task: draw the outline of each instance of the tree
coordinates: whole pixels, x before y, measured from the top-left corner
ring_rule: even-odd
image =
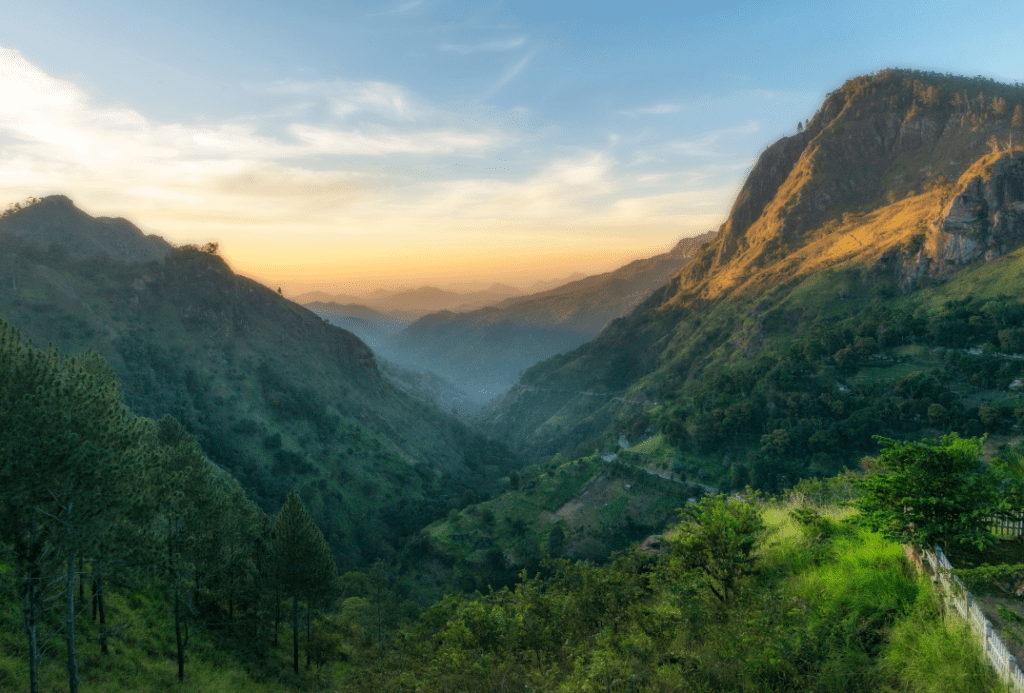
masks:
[[[753,571],[753,553],[765,529],[759,508],[752,503],[719,495],[703,499],[680,510],[683,521],[679,527],[679,534],[672,544],[672,550],[678,567],[687,572],[694,571],[701,573],[710,592],[720,603],[725,604],[733,597],[740,579]]]
[[[988,528],[988,516],[998,510],[999,500],[997,492],[998,476],[994,471],[979,464],[982,439],[962,439],[954,432],[939,439],[901,442],[875,436],[884,449],[877,461],[870,466],[865,477],[857,482],[862,496],[855,502],[866,525],[895,539],[923,547],[941,543],[945,549],[951,544],[973,544],[981,549],[995,540]]]
[[[548,549],[551,556],[556,557],[561,556],[565,542],[565,532],[563,526],[564,522],[560,521],[554,526],[549,534],[547,541]]]
[[[60,564],[64,607],[63,632],[70,692],[76,693],[79,683],[75,636],[75,583],[80,577],[75,564],[116,551],[116,530],[124,521],[123,508],[133,495],[133,485],[146,450],[142,443],[145,427],[142,420],[130,415],[107,365],[96,354],[64,359],[54,348],[43,352],[21,343],[21,335],[0,320],[0,429],[4,434],[0,443],[0,498],[3,510],[0,537],[14,546],[19,581],[24,585],[25,625],[29,646],[30,691],[38,691],[38,624],[44,580],[51,582]]]
[[[160,544],[157,554],[160,558],[161,572],[173,606],[178,676],[179,682],[184,680],[185,653],[190,635],[188,618],[194,604],[198,574],[197,557],[203,548],[203,535],[218,530],[215,516],[218,501],[211,488],[211,475],[208,462],[195,440],[171,416],[166,416],[155,424],[156,445],[159,452],[159,460],[150,483],[153,494],[154,530]]]
[[[270,551],[270,559],[275,580],[283,596],[292,600],[293,652],[294,673],[299,674],[299,600],[306,600],[307,604],[333,593],[336,583],[337,572],[330,552],[322,533],[313,522],[297,494],[292,491],[273,523]]]
[[[1014,129],[1024,129],[1024,108],[1019,104],[1014,107],[1011,125]]]

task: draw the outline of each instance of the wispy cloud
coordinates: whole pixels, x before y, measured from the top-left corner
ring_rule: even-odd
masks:
[[[519,37],[499,40],[495,40],[471,44],[456,44],[446,43],[439,46],[441,50],[465,55],[468,54],[486,52],[501,52],[511,50],[525,44],[527,39],[523,36]]]
[[[526,66],[536,55],[537,50],[528,54],[515,64],[498,79],[486,93],[485,96],[492,96],[501,90],[507,84],[518,76]]]
[[[402,15],[411,12],[423,4],[423,0],[410,0],[407,2],[401,3],[397,5],[371,14],[370,16]]]
[[[652,106],[620,111],[618,112],[623,115],[660,115],[680,112],[689,108],[678,104],[663,103]]]
[[[378,156],[390,154],[447,154],[480,152],[495,147],[499,141],[496,137],[488,134],[447,131],[434,131],[401,133],[381,128],[370,131],[355,130],[343,131],[301,124],[295,124],[289,127],[290,133],[307,146],[299,149],[301,154],[329,154],[344,155],[349,154]]]
[[[418,102],[409,91],[400,85],[377,81],[352,81],[334,80],[309,82],[301,81],[281,81],[265,87],[268,91],[285,94],[296,94],[326,99],[331,105],[333,114],[343,117],[361,111],[365,111],[397,120],[413,120],[429,109]]]
[[[761,122],[754,120],[749,120],[739,125],[712,131],[699,137],[687,140],[678,140],[669,144],[672,148],[684,154],[692,156],[717,156],[722,155],[717,146],[723,140],[732,137],[755,134],[761,130]]]

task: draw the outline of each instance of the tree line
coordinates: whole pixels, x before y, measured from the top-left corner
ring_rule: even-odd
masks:
[[[39,692],[40,660],[52,652],[65,657],[69,691],[77,693],[80,681],[75,627],[92,607],[93,620],[99,619],[99,649],[107,655],[110,629],[106,622],[105,593],[113,586],[152,583],[163,591],[174,615],[167,634],[174,639],[179,681],[184,679],[188,643],[199,628],[218,626],[238,630],[257,643],[269,640],[271,619],[276,641],[284,603],[291,607],[294,670],[299,671],[300,617],[306,613],[307,661],[313,613],[327,604],[338,588],[337,570],[325,540],[295,493],[290,494],[283,508],[272,520],[247,498],[240,486],[209,462],[196,441],[169,415],[158,421],[133,415],[125,406],[116,376],[106,361],[94,352],[68,358],[52,347],[44,351],[24,342],[19,332],[0,320],[0,488],[0,559],[11,564],[21,602],[31,693]],[[91,599],[85,597],[86,583],[91,583]]]

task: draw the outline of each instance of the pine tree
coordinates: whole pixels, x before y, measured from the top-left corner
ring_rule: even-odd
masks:
[[[162,574],[173,604],[176,651],[179,682],[184,680],[185,653],[190,635],[189,617],[194,601],[198,559],[205,533],[215,531],[210,516],[217,500],[211,491],[211,475],[208,462],[195,440],[171,417],[167,416],[156,424],[155,435],[159,458],[151,483],[156,526],[155,531],[159,537]]]
[[[330,550],[320,531],[310,517],[298,495],[293,491],[289,495],[282,509],[275,519],[273,525],[270,552],[272,569],[276,583],[283,597],[292,601],[293,655],[294,672],[299,674],[299,601],[304,599],[308,605],[327,598],[334,592],[337,574]]]
[[[115,380],[109,379],[98,356],[63,359],[55,349],[43,352],[21,343],[21,334],[0,321],[0,428],[4,433],[0,448],[0,496],[4,513],[0,537],[14,545],[20,580],[24,584],[25,625],[29,646],[30,691],[38,690],[38,641],[36,630],[42,603],[42,584],[47,578],[53,582],[59,564],[63,582],[65,644],[69,691],[76,693],[79,683],[75,636],[75,584],[79,576],[76,566],[81,558],[89,559],[115,549],[110,528],[118,525],[134,469],[140,462],[143,424],[127,412]]]
[[[1011,124],[1012,127],[1016,129],[1024,129],[1024,108],[1018,104],[1014,109]]]

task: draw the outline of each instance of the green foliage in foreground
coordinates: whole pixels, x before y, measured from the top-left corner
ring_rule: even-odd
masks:
[[[243,634],[221,624],[196,634],[182,691],[466,691],[717,691],[728,692],[759,691],[992,693],[1002,690],[960,622],[943,617],[928,580],[919,578],[898,544],[848,522],[848,508],[720,499],[705,499],[689,520],[700,525],[705,548],[752,547],[727,605],[715,596],[707,571],[685,559],[695,528],[681,526],[666,538],[667,553],[623,552],[606,566],[563,560],[549,560],[542,575],[524,578],[513,588],[475,597],[447,596],[411,622],[380,627],[380,611],[391,609],[387,575],[376,575],[362,597],[350,597],[314,630],[311,664],[294,675],[289,627],[282,627],[282,645],[246,656]],[[108,607],[119,628],[106,655],[91,644],[97,626],[83,617],[82,691],[164,691],[176,680],[174,641],[166,636],[172,608],[161,588],[140,585],[110,592]],[[9,606],[0,613],[0,689],[21,687],[26,671],[15,588],[0,562],[0,599]],[[41,671],[42,690],[59,690],[63,674],[58,655],[47,658]]]
[[[994,469],[979,466],[982,440],[975,438],[965,440],[952,433],[937,441],[926,439],[920,442],[902,442],[880,438],[884,450],[859,484],[862,494],[857,502],[866,523],[892,537],[928,548],[940,541],[947,549],[950,544],[973,544],[980,549],[996,540],[990,531],[988,517],[999,509],[1000,501],[998,493],[999,479]]]
[[[115,376],[103,359],[93,353],[65,359],[55,348],[44,352],[22,342],[20,333],[0,321],[0,522],[1,606],[21,616],[4,625],[3,632],[20,632],[20,639],[2,650],[17,653],[27,675],[12,675],[6,667],[0,668],[0,681],[10,680],[34,693],[52,687],[41,679],[47,662],[64,661],[69,693],[77,693],[87,675],[95,680],[114,666],[110,643],[127,627],[110,606],[114,592],[137,595],[152,589],[165,605],[159,649],[173,642],[178,680],[184,682],[190,642],[199,631],[214,627],[234,641],[234,652],[251,657],[263,656],[269,643],[270,609],[279,615],[281,597],[290,598],[293,616],[293,670],[299,672],[298,616],[301,603],[306,615],[306,651],[312,660],[312,614],[333,596],[337,570],[323,536],[294,492],[271,532],[266,516],[209,462],[195,440],[169,415],[158,422],[133,415],[125,407]],[[87,640],[98,641],[100,658],[89,663],[81,655]],[[79,634],[83,628],[95,631],[84,639]],[[86,582],[91,583],[90,600],[85,597]]]
[[[668,541],[674,551],[664,554],[627,552],[605,566],[559,560],[547,562],[548,576],[525,577],[517,586],[474,599],[449,597],[425,612],[418,623],[367,649],[352,648],[349,674],[337,683],[340,691],[462,691],[527,690],[566,691],[997,691],[999,685],[964,631],[941,616],[928,581],[920,579],[899,544],[835,518],[836,508],[817,509],[779,504],[764,506],[719,498],[704,501]],[[707,553],[732,547],[751,560],[735,577],[728,606],[716,594],[721,586],[699,562],[688,560],[697,541],[707,542]],[[753,550],[746,555],[742,534]]]

